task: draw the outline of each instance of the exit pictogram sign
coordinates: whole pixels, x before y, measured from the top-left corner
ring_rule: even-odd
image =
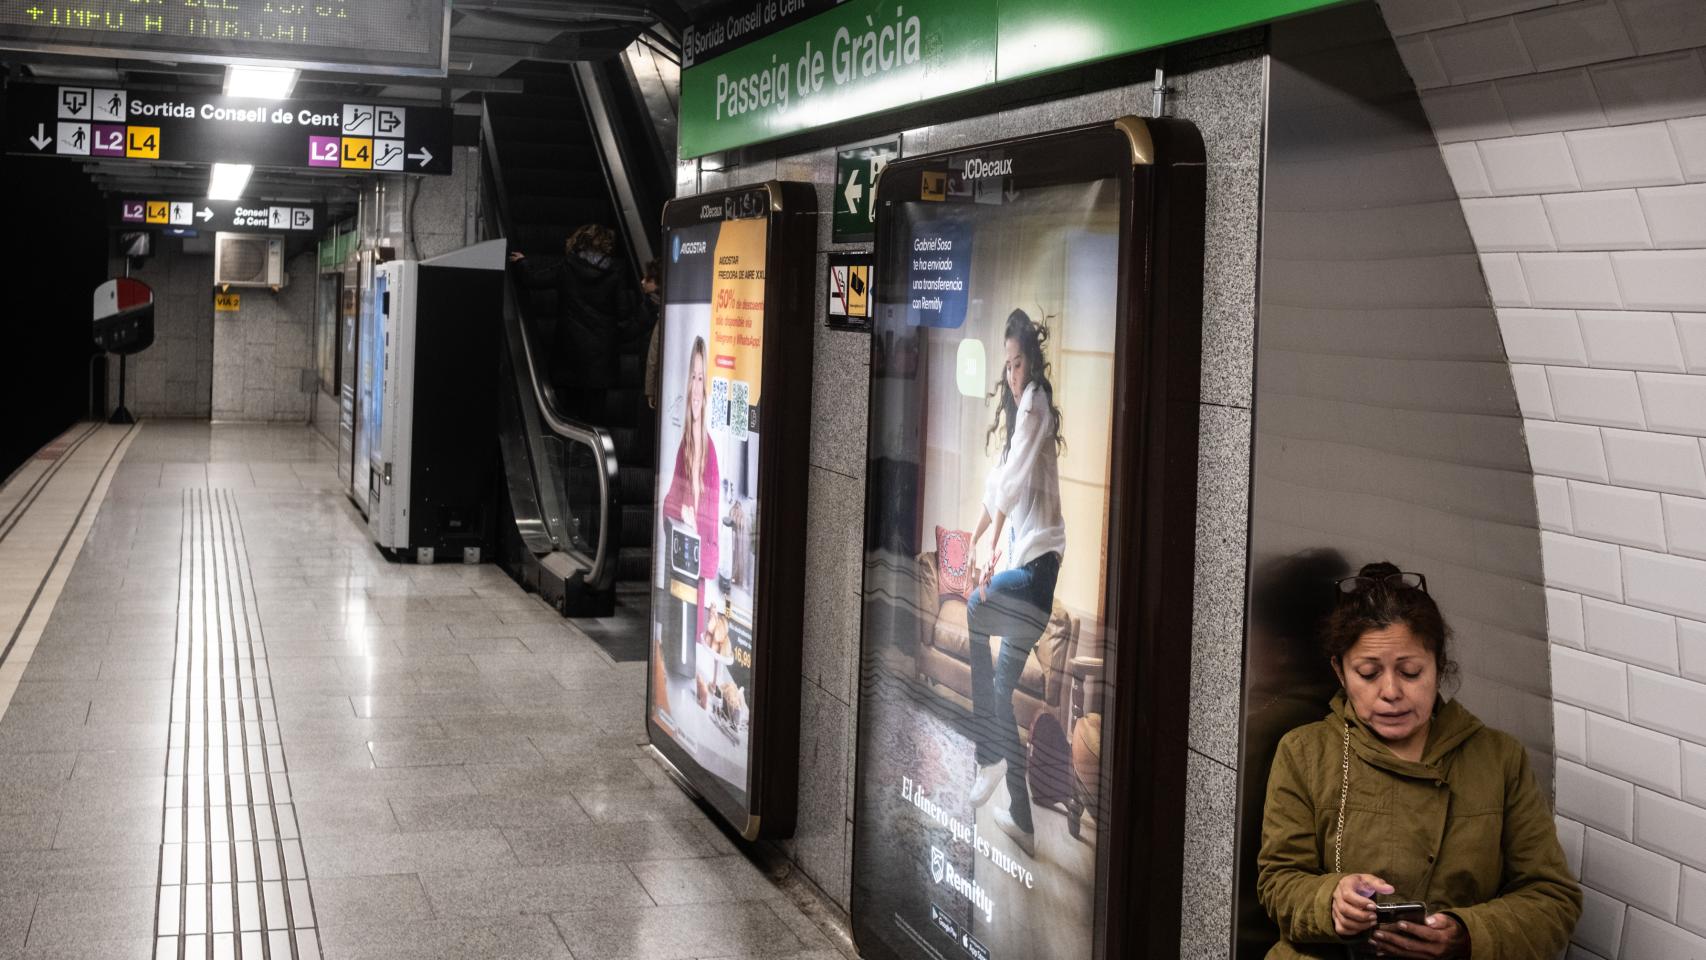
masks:
[[[838,243],[868,242],[874,238],[875,183],[884,166],[900,156],[900,138],[895,138],[862,146],[837,150],[837,181],[834,199],[834,213],[832,225],[832,241]]]

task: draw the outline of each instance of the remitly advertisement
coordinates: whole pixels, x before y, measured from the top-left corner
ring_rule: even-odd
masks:
[[[1150,787],[1108,759],[1141,715],[1128,698],[1183,682],[1155,668],[1189,647],[1190,534],[1173,562],[1186,573],[1178,598],[1149,605],[1168,566],[1143,563],[1142,533],[1121,520],[1163,490],[1174,492],[1173,513],[1189,528],[1194,514],[1195,412],[1184,434],[1143,427],[1167,405],[1139,402],[1149,388],[1167,389],[1168,375],[1149,376],[1144,365],[1170,359],[1144,335],[1158,315],[1142,264],[1157,224],[1137,212],[1157,195],[1138,186],[1150,171],[1131,128],[1106,126],[891,163],[879,188],[852,896],[853,931],[862,956],[876,960],[1082,960],[1145,955],[1123,937],[1129,872],[1157,846],[1135,840],[1149,823]],[[1181,757],[1152,757],[1150,773],[1169,792],[1182,786]],[[1171,616],[1136,641],[1144,610]],[[1169,386],[1195,381],[1195,356],[1182,356],[1185,369]],[[1152,473],[1140,467],[1148,455],[1169,466]],[[1182,464],[1192,477],[1172,483]]]
[[[804,481],[796,450],[771,450],[805,427],[810,385],[794,372],[778,372],[777,350],[810,373],[810,305],[796,305],[802,278],[773,276],[775,268],[801,273],[809,295],[810,263],[771,262],[778,232],[791,225],[777,209],[782,184],[676,201],[666,211],[662,325],[659,347],[658,475],[647,723],[654,742],[694,786],[744,834],[765,830],[762,776],[771,750],[788,749],[780,764],[792,769],[797,732],[799,590],[782,592],[774,565],[786,561],[797,572],[802,539],[797,523],[783,526],[775,543],[766,516],[800,498]],[[772,810],[770,829],[792,825],[791,781],[784,811]],[[797,715],[779,735],[765,720],[779,710]],[[794,353],[803,335],[805,359]]]

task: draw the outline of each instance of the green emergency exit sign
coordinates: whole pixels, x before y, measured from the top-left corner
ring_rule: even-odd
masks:
[[[870,242],[874,237],[875,180],[885,165],[900,156],[900,141],[898,137],[881,142],[837,150],[837,178],[834,202],[835,206],[831,239],[836,243]]]

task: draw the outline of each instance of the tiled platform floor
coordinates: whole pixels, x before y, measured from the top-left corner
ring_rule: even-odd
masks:
[[[336,489],[331,451],[306,428],[151,422],[130,446],[0,727],[0,957],[153,957],[166,787],[182,530],[189,488],[226,489],[240,519],[321,951],[326,958],[483,958],[837,960],[830,941],[688,801],[644,752],[642,663],[619,664],[490,565],[390,565],[367,542],[357,512]]]

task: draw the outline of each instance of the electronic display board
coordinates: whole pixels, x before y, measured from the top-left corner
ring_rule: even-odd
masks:
[[[1186,122],[1127,120],[892,162],[878,181],[863,600],[851,907],[855,941],[868,960],[1079,960],[1156,955],[1143,938],[1177,946],[1185,719],[1191,629],[1204,194],[1201,139]]]
[[[216,2],[139,2],[135,0],[14,0],[0,6],[0,48],[136,59],[226,63],[241,62],[443,77],[447,72],[449,12],[448,0],[223,0]]]
[[[702,796],[745,838],[788,836],[793,830],[796,783],[804,515],[813,335],[815,193],[810,184],[773,183],[672,201],[665,209],[662,330],[659,354],[658,478],[647,714],[649,738]]]
[[[7,153],[86,160],[125,160],[200,163],[220,162],[350,173],[403,173],[448,175],[451,171],[452,111],[446,108],[353,101],[259,100],[210,94],[77,86],[27,84],[8,87],[4,149]]]

